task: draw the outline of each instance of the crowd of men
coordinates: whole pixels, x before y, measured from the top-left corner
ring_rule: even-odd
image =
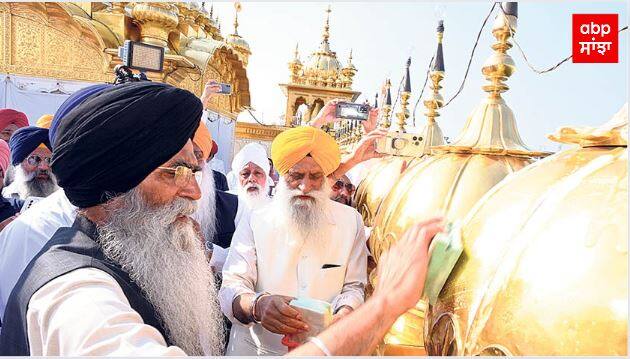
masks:
[[[220,151],[205,123],[209,99],[219,91],[216,84],[208,83],[200,100],[188,91],[164,84],[145,81],[116,85],[102,84],[89,86],[71,95],[53,115],[45,115],[31,127],[25,114],[11,109],[0,110],[0,170],[4,181],[0,209],[0,355],[369,355],[397,318],[419,300],[426,275],[429,242],[443,228],[439,217],[414,226],[379,260],[377,287],[366,301],[368,249],[363,221],[353,206],[354,185],[346,174],[352,167],[377,156],[375,142],[384,135],[373,127],[379,112],[374,108],[364,126],[368,133],[353,153],[343,158],[335,139],[317,127],[335,120],[335,100],[325,106],[310,126],[294,127],[279,134],[272,143],[269,156],[266,148],[255,142],[245,145],[234,157],[227,177],[213,167],[213,157]],[[312,298],[330,303],[334,324],[304,343],[295,342],[296,335],[309,330],[309,324],[290,303],[294,298]]]

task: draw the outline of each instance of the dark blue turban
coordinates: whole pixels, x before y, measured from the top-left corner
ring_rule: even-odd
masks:
[[[106,89],[114,86],[110,84],[96,84],[98,85],[93,85],[83,88],[69,96],[61,105],[55,113],[49,129],[49,136],[50,144],[54,146],[56,132],[61,119],[73,109],[92,96],[100,93]]]
[[[165,84],[146,81],[116,85],[87,99],[64,116],[57,126],[51,166],[59,184],[72,204],[80,208],[92,207],[109,201],[111,195],[120,195],[136,187],[151,173],[178,153],[193,136],[200,122],[203,108],[201,101],[191,92]]]
[[[19,164],[33,152],[39,145],[43,144],[50,149],[51,147],[48,136],[50,130],[34,126],[29,126],[18,129],[11,137],[9,141],[9,145],[11,152],[11,162],[14,167]]]

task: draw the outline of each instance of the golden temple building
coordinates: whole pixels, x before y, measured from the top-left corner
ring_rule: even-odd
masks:
[[[297,44],[294,53],[294,58],[289,64],[290,75],[288,83],[279,84],[287,98],[285,113],[285,126],[292,126],[307,123],[319,113],[324,104],[333,99],[340,99],[351,102],[355,101],[361,92],[352,90],[353,79],[357,71],[352,62],[352,50],[347,63],[344,67],[337,57],[336,52],[332,51],[329,43],[330,33],[330,15],[331,11],[330,5],[326,11],[326,17],[320,47],[310,55],[304,64],[300,61]],[[298,112],[301,107],[306,109],[303,114]]]

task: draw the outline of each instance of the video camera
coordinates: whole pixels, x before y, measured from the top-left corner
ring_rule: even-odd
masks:
[[[126,40],[123,46],[118,48],[118,54],[123,63],[116,66],[114,70],[115,76],[114,84],[120,84],[129,82],[150,81],[147,77],[144,71],[150,71],[161,72],[163,68],[164,53],[165,51],[163,47],[156,46],[134,41]],[[142,71],[138,74],[134,74],[132,69],[136,69]]]

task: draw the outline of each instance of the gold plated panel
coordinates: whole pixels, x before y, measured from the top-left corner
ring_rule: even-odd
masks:
[[[355,198],[357,204],[357,208],[361,215],[366,226],[372,226],[374,218],[383,200],[400,177],[403,170],[416,160],[412,158],[390,156],[382,159],[372,167],[357,187]]]
[[[502,348],[514,355],[627,355],[628,266],[627,249],[628,232],[627,147],[591,147],[565,150],[529,166],[492,189],[469,214],[462,229],[465,251],[441,293],[438,303],[427,312],[427,324],[430,328],[445,312],[457,319],[463,344],[457,355],[486,354],[485,348]],[[443,334],[433,331],[428,333],[428,342],[442,342]],[[440,351],[429,346],[428,354],[439,355]]]
[[[371,252],[377,262],[381,254],[400,238],[406,229],[413,224],[436,215],[444,215],[447,221],[463,218],[478,200],[490,189],[508,175],[519,170],[531,162],[528,158],[474,154],[445,153],[424,158],[413,164],[408,168],[381,203],[380,208],[373,222],[373,227],[369,242]],[[392,343],[424,348],[424,312],[427,304],[422,301],[415,308],[404,314],[392,328],[385,340],[385,344]]]

